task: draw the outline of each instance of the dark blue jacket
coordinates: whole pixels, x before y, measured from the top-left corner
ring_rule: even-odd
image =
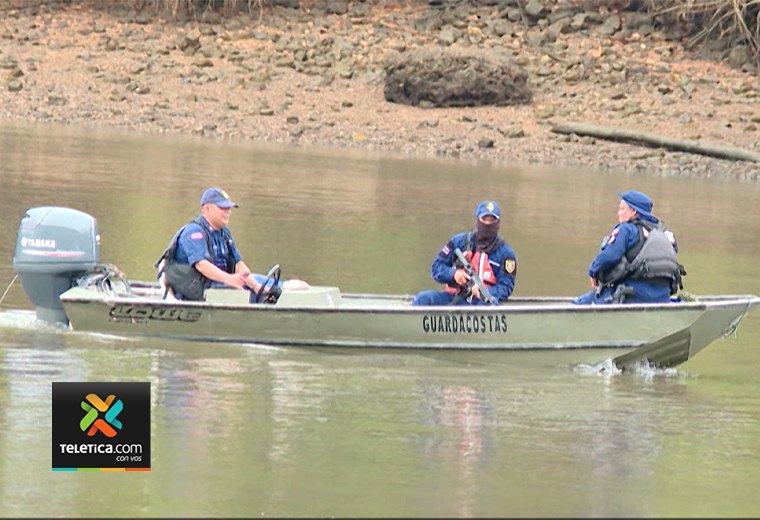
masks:
[[[517,262],[515,252],[507,243],[502,241],[500,246],[488,253],[489,262],[497,278],[496,284],[489,288],[490,293],[500,302],[506,300],[511,294],[514,288],[517,269]],[[469,231],[452,236],[447,244],[443,246],[431,264],[431,275],[434,281],[439,283],[456,285],[453,278],[457,269],[454,265],[455,258],[454,249],[459,248],[462,252],[466,252],[465,247],[468,235],[473,232]],[[472,242],[474,247],[474,238]]]
[[[598,278],[600,273],[609,271],[621,260],[623,256],[628,250],[637,245],[639,238],[639,231],[637,226],[629,222],[624,222],[616,225],[605,239],[605,243],[590,265],[588,271],[589,277]],[[660,221],[656,217],[640,216],[639,219],[656,224]],[[678,250],[676,243],[673,247]]]
[[[627,251],[638,244],[639,236],[639,231],[636,225],[628,222],[618,224],[612,229],[603,246],[589,266],[588,273],[590,277],[599,279],[600,273],[609,271],[620,261]],[[618,283],[635,288],[635,297],[630,301],[656,302],[661,301],[668,301],[670,294],[670,287],[649,283],[639,280],[625,279]],[[638,218],[655,224],[659,222],[656,217],[641,216]]]

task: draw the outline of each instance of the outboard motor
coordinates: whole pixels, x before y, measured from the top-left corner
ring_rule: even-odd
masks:
[[[96,221],[92,216],[77,210],[59,207],[36,207],[28,210],[20,223],[13,262],[14,271],[18,274],[23,288],[31,303],[35,306],[38,319],[53,323],[57,322],[68,326],[69,321],[59,300],[60,294],[71,288],[78,277],[95,267],[99,262],[100,239]]]

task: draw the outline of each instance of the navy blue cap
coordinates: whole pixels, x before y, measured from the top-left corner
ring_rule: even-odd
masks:
[[[618,194],[623,201],[629,206],[643,216],[652,216],[651,209],[652,211],[653,204],[652,200],[645,194],[641,192],[632,190],[622,193],[618,190]]]
[[[482,201],[478,206],[475,212],[475,216],[479,219],[484,216],[491,215],[500,220],[501,216],[500,207],[496,202],[490,201]]]
[[[206,204],[213,204],[221,208],[238,208],[239,206],[235,202],[231,201],[228,195],[224,190],[217,188],[210,188],[205,190],[200,200],[200,205],[202,206]]]

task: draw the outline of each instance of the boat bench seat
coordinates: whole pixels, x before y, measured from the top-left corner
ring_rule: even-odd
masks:
[[[341,302],[341,295],[338,287],[324,286],[312,286],[307,289],[301,290],[296,289],[283,291],[276,305],[280,307],[314,307],[318,308],[331,307],[338,307]],[[211,303],[241,305],[248,305],[250,292],[226,287],[210,288],[205,291],[205,301]]]
[[[205,300],[207,303],[230,304],[249,304],[250,291],[237,289],[232,287],[219,287],[217,288],[209,288],[205,290]]]
[[[280,296],[276,305],[279,307],[313,307],[317,308],[334,307],[339,307],[342,299],[340,291],[338,287],[326,286],[312,286],[307,289],[302,290],[298,289],[288,290],[284,290]]]

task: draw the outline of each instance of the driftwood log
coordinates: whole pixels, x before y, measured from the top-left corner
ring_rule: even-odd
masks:
[[[560,124],[552,128],[552,132],[563,134],[575,134],[581,136],[589,136],[609,140],[638,143],[644,145],[728,159],[750,161],[760,163],[760,154],[742,148],[707,144],[697,141],[676,139],[645,132],[628,129],[613,128],[597,125],[571,122]]]

